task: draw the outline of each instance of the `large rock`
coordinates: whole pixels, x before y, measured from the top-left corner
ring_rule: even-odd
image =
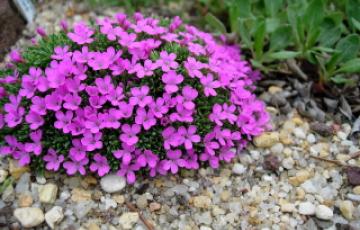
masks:
[[[353,214],[355,210],[354,206],[352,202],[348,200],[344,200],[346,201],[341,201],[339,207],[342,214],[345,218],[349,220],[353,219]]]
[[[121,191],[124,187],[125,189],[126,183],[125,178],[122,177],[114,174],[113,174],[102,177],[100,183],[101,187],[105,192],[109,193],[113,193]]]
[[[64,217],[63,211],[62,207],[58,206],[54,206],[54,207],[47,212],[46,211],[45,218],[46,222],[53,230],[55,227],[55,225],[60,223]]]
[[[56,199],[58,188],[55,184],[50,183],[43,186],[39,187],[39,198],[40,202],[45,203],[54,203]]]
[[[318,205],[316,208],[315,213],[317,218],[323,220],[329,220],[333,218],[333,210],[328,207],[324,205]]]
[[[14,211],[14,215],[16,219],[20,222],[23,227],[27,228],[31,228],[39,225],[44,222],[45,218],[44,219],[44,214],[42,210],[38,208],[32,207],[26,207],[24,208],[19,208]]]

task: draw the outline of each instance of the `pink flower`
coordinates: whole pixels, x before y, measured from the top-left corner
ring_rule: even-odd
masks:
[[[45,99],[41,97],[36,96],[34,97],[33,97],[31,101],[32,103],[31,107],[30,105],[30,110],[40,115],[44,115],[46,114],[46,110]]]
[[[120,110],[119,111],[120,117],[123,118],[128,118],[132,116],[133,110],[134,107],[132,105],[128,104],[125,102],[119,102],[119,103],[118,107],[122,109]]]
[[[131,45],[133,43],[134,43],[137,37],[137,35],[133,33],[127,34],[129,33],[123,32],[122,32],[120,37],[119,40],[119,44],[125,47],[127,47]]]
[[[108,93],[114,89],[114,85],[112,83],[111,77],[107,75],[103,78],[96,78],[95,83],[99,92],[104,95],[110,94]]]
[[[83,134],[83,138],[81,139],[81,143],[85,146],[87,151],[92,151],[96,149],[101,149],[103,146],[103,144],[101,140],[102,136],[102,133],[99,133],[93,134],[89,132],[87,132]]]
[[[158,156],[154,154],[151,150],[144,150],[144,152],[137,157],[136,163],[142,167],[145,167],[147,165],[151,168],[155,168],[159,160]]]
[[[201,139],[201,137],[195,133],[197,129],[196,126],[190,125],[187,130],[184,126],[179,127],[178,132],[178,134],[182,137],[185,148],[186,149],[188,150],[193,148],[193,144],[191,143],[199,143]]]
[[[70,148],[69,154],[70,158],[74,160],[75,161],[80,161],[86,157],[86,151],[87,147],[82,144],[80,139],[73,139],[72,141],[73,147]]]
[[[66,94],[64,98],[64,102],[63,107],[69,110],[77,110],[79,108],[81,101],[81,97],[76,94]]]
[[[43,159],[46,163],[46,169],[49,170],[54,171],[58,171],[62,162],[64,161],[64,157],[65,156],[61,155],[58,156],[56,151],[54,149],[50,148],[47,153],[48,154],[44,156]]]
[[[149,130],[150,128],[156,124],[156,120],[152,111],[147,111],[143,108],[138,108],[137,110],[137,114],[135,118],[135,123],[143,126],[145,130]]]
[[[35,130],[37,129],[44,124],[44,120],[42,116],[32,111],[31,111],[26,115],[25,119],[28,124],[30,124],[29,128]]]
[[[91,163],[90,167],[90,171],[95,172],[97,171],[99,176],[101,177],[105,175],[110,171],[110,167],[108,163],[107,158],[103,156],[98,153],[96,154],[95,154],[93,158],[95,162]]]
[[[69,127],[71,123],[73,116],[73,112],[71,111],[66,111],[66,113],[60,112],[62,111],[57,111],[55,114],[55,115],[57,119],[54,124],[54,127],[58,129],[62,129],[64,133],[69,133],[70,131]]]
[[[113,41],[115,41],[117,38],[121,33],[123,31],[122,28],[118,27],[114,27],[109,23],[110,24],[106,24],[100,27],[100,32],[105,35],[106,35],[108,40]]]
[[[106,97],[110,102],[113,106],[119,106],[122,99],[124,99],[123,88],[120,86],[117,87],[110,90],[109,91],[107,96]]]
[[[166,51],[162,51],[160,54],[160,60],[159,58],[156,62],[157,65],[161,67],[161,68],[164,72],[168,72],[172,69],[174,69],[178,68],[179,64],[175,61],[176,59],[176,55],[177,54],[173,53],[168,54]]]
[[[166,155],[168,160],[164,160],[163,169],[167,171],[169,170],[174,174],[176,174],[178,171],[179,167],[181,163],[181,159],[180,158],[182,154],[183,153],[179,150],[169,150]]]
[[[172,146],[173,147],[177,147],[180,146],[183,142],[183,138],[177,133],[174,127],[170,126],[166,128],[162,131],[162,136],[164,140],[164,147],[166,150],[170,150]]]
[[[208,74],[205,78],[205,76],[200,79],[201,84],[204,86],[204,94],[207,96],[216,96],[217,94],[215,90],[213,89],[221,87],[220,86],[220,82],[216,80],[214,82],[213,77],[213,75],[212,74]]]
[[[164,114],[166,114],[167,113],[169,109],[167,105],[166,106],[165,101],[164,99],[160,97],[161,98],[157,98],[156,101],[150,104],[150,108],[155,117],[160,118],[162,118]]]
[[[190,77],[195,78],[193,77],[197,77],[201,79],[203,76],[202,72],[200,70],[205,67],[203,63],[196,61],[196,59],[192,57],[188,57],[187,61],[184,62],[184,66],[188,73]]]
[[[81,52],[77,50],[75,52],[74,50],[73,56],[73,60],[79,63],[87,63],[91,58],[91,53],[88,51],[88,47],[87,46],[83,46]]]
[[[9,55],[11,61],[17,63],[23,62],[24,60],[19,50],[14,49],[14,50],[11,51]]]
[[[54,53],[56,53],[51,56],[52,59],[60,60],[69,59],[72,57],[72,52],[67,51],[69,50],[69,46],[63,46],[65,47],[58,46],[54,48]]]
[[[71,39],[71,40],[80,45],[82,45],[88,43],[92,43],[94,39],[90,37],[94,34],[94,30],[91,29],[82,22],[78,22],[74,27],[74,32],[71,32],[66,35]]]
[[[137,125],[139,124],[134,124],[130,126],[129,124],[124,124],[121,129],[123,133],[120,136],[120,140],[130,146],[134,145],[138,142],[139,138],[137,136],[138,132],[139,134],[141,130],[141,126]]]
[[[173,93],[177,92],[179,88],[178,89],[178,85],[182,82],[183,82],[184,78],[181,74],[178,74],[174,71],[172,70],[168,72],[163,74],[162,77],[162,82],[165,83],[165,91],[170,94]]]
[[[127,181],[129,184],[133,184],[135,182],[136,178],[135,171],[139,170],[139,165],[135,164],[121,164],[120,169],[117,173],[117,175],[121,176],[126,177]]]
[[[158,66],[150,60],[145,60],[144,65],[143,67],[140,63],[135,64],[135,66],[128,71],[131,74],[136,73],[137,77],[141,79],[142,78],[146,76],[152,76],[153,74],[153,70],[155,70]]]
[[[88,165],[89,159],[85,157],[85,158],[81,159],[83,160],[77,161],[73,160],[64,162],[63,165],[63,166],[66,170],[66,173],[69,175],[73,175],[77,172],[78,172],[82,175],[85,175],[86,173],[85,165],[86,167],[87,163]]]
[[[132,97],[129,98],[129,103],[134,106],[137,105],[141,107],[145,107],[147,105],[152,103],[153,102],[153,98],[150,96],[148,96],[150,89],[147,85],[146,85],[139,87],[134,87],[130,89]]]
[[[132,154],[135,150],[135,146],[133,145],[130,146],[125,143],[122,143],[122,149],[116,150],[113,153],[114,157],[118,159],[122,159],[122,163],[125,164],[129,164],[132,159]]]
[[[62,98],[59,97],[57,93],[53,93],[48,95],[45,97],[45,105],[46,109],[56,111],[60,110],[62,105]]]
[[[183,105],[185,109],[190,110],[194,109],[195,108],[195,104],[193,101],[196,97],[197,99],[198,94],[197,90],[187,85],[183,87],[182,92],[182,96],[177,96],[177,101],[178,103]]]

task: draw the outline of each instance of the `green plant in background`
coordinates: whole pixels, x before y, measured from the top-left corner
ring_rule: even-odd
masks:
[[[225,34],[231,34],[241,41],[243,47],[250,51],[253,65],[265,72],[282,71],[282,66],[279,62],[285,61],[293,71],[305,79],[306,75],[302,72],[293,59],[300,63],[308,62],[317,67],[320,83],[325,83],[331,80],[336,83],[350,83],[350,80],[346,78],[346,74],[360,72],[360,60],[359,56],[360,44],[360,0],[354,0],[229,0],[200,0],[200,4],[207,7],[206,22],[218,32]]]

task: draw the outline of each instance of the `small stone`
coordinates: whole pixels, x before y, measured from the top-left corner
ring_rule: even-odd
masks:
[[[259,136],[255,137],[253,143],[254,141],[255,146],[262,148],[267,148],[271,147],[276,143],[279,141],[279,133],[277,132],[266,132]]]
[[[305,215],[314,215],[315,213],[315,209],[316,209],[315,205],[310,202],[303,202],[299,204],[299,206],[298,210],[300,214]]]
[[[196,219],[198,223],[201,224],[211,225],[212,221],[211,213],[208,211],[209,212],[205,212],[200,214],[194,214],[196,215],[195,217],[195,221]]]
[[[157,211],[161,209],[161,204],[160,204],[156,202],[153,202],[149,204],[149,208],[151,212]]]
[[[302,200],[304,199],[306,194],[304,190],[305,189],[300,188],[302,187],[297,187],[296,190],[296,197],[298,200]]]
[[[324,205],[318,205],[316,208],[315,213],[317,218],[321,219],[322,220],[331,220],[333,217],[333,210],[328,207]]]
[[[231,196],[231,194],[228,190],[224,190],[226,191],[221,192],[220,197],[221,201],[226,202],[228,201]]]
[[[2,193],[2,198],[1,196],[2,201],[6,202],[10,202],[14,200],[15,198],[15,191],[12,185],[10,183],[10,185],[6,187],[4,191]]]
[[[40,225],[44,220],[44,214],[42,210],[38,208],[32,207],[26,207],[24,208],[19,208],[15,209],[14,214],[15,218],[20,222],[22,226],[26,228],[31,228]]]
[[[33,201],[33,199],[31,195],[26,193],[23,193],[19,195],[18,199],[18,203],[19,207],[30,207],[32,205]]]
[[[275,172],[279,170],[280,162],[279,158],[273,154],[269,154],[265,156],[263,164],[264,169],[269,170]]]
[[[354,206],[352,202],[348,200],[343,200],[345,201],[341,201],[339,207],[342,214],[345,218],[349,220],[353,219],[353,213],[355,210]]]
[[[195,207],[200,208],[209,208],[209,207],[211,204],[211,199],[207,196],[197,196],[193,198],[193,202]]]
[[[295,176],[293,177],[289,177],[289,183],[295,186],[298,186],[303,183],[310,178],[311,175],[309,171],[305,170],[300,170],[298,171],[297,171]]]
[[[317,188],[311,180],[309,180],[305,181],[302,185],[301,183],[301,187],[308,193],[315,194],[318,192],[319,192]]]
[[[47,224],[48,224],[50,228],[54,229],[56,225],[60,223],[64,217],[63,210],[63,208],[59,206],[55,206],[49,210],[45,215],[45,220]]]
[[[283,152],[284,148],[283,144],[281,143],[276,143],[276,144],[272,146],[270,150],[272,153],[278,155],[276,154],[281,154]]]
[[[118,192],[125,188],[126,184],[126,182],[124,178],[115,174],[110,174],[112,175],[109,175],[102,177],[100,183],[101,187],[105,192],[109,193],[113,193]]]
[[[123,204],[125,201],[125,197],[122,195],[115,195],[113,196],[112,197],[113,201],[114,200],[119,204]]]
[[[17,161],[13,160],[10,160],[9,163],[9,171],[11,176],[16,180],[20,178],[23,173],[31,171],[30,170],[30,168],[28,166],[22,167],[18,165]]]
[[[270,86],[268,89],[268,91],[269,93],[274,95],[275,94],[282,92],[284,90],[280,87],[276,86]]]
[[[294,212],[296,209],[295,210],[295,205],[291,203],[283,203],[285,204],[281,204],[281,212],[288,213]]]
[[[145,195],[142,195],[137,198],[136,203],[137,207],[141,209],[145,209],[146,208],[148,204],[147,199]]]
[[[40,202],[45,203],[54,203],[56,199],[57,195],[58,188],[57,185],[50,183],[47,184],[43,186],[39,187],[39,198]]]
[[[315,143],[316,142],[316,138],[314,134],[308,134],[306,140],[307,138],[307,141],[311,144]]]
[[[360,195],[360,185],[353,188],[353,193],[357,195]]]
[[[239,163],[235,163],[232,169],[232,172],[235,174],[241,175],[242,174],[245,172],[246,172],[247,168],[243,165]]]
[[[282,166],[286,169],[292,169],[294,167],[295,161],[291,158],[287,158],[282,161]]]
[[[46,178],[43,176],[37,175],[36,178],[36,182],[41,185],[44,185],[46,182]]]
[[[18,194],[29,191],[30,183],[30,173],[25,173],[23,174],[22,174],[16,185],[15,190],[17,194]]]
[[[212,212],[213,216],[224,215],[226,213],[225,210],[222,209],[218,206],[214,205],[212,208]]]
[[[74,188],[76,189],[73,189],[71,193],[72,193],[71,198],[72,201],[77,202],[87,201],[91,200],[91,192],[83,189],[78,188]]]
[[[90,223],[87,228],[87,230],[100,230],[100,227],[95,223]]]
[[[138,222],[139,218],[139,214],[136,212],[127,212],[122,214],[119,219],[119,225],[124,229],[133,229],[133,225],[137,222]]]
[[[8,172],[6,170],[0,169],[0,184],[4,182],[8,175]]]
[[[306,139],[306,134],[304,130],[302,128],[298,127],[294,129],[293,132],[296,137],[300,139]]]

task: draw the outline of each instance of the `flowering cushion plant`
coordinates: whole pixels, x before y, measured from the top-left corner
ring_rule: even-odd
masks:
[[[218,168],[221,162],[228,162],[235,157],[235,149],[243,148],[252,137],[260,134],[266,129],[269,118],[263,103],[255,98],[253,82],[258,78],[258,73],[252,70],[248,62],[241,59],[239,47],[232,45],[227,45],[223,37],[216,37],[185,24],[177,16],[172,20],[161,20],[145,17],[137,12],[132,18],[120,13],[113,18],[98,19],[94,28],[82,22],[76,23],[71,31],[63,21],[60,34],[48,35],[41,29],[42,39],[24,52],[13,51],[10,56],[12,61],[2,73],[0,92],[0,154],[14,158],[22,165],[32,165],[38,170],[45,168],[52,171],[65,170],[68,175],[96,172],[100,176],[104,176],[112,170],[125,177],[129,183],[134,183],[138,171],[152,176],[170,173],[175,174],[181,169],[198,169],[200,165],[208,163],[212,168]]]

